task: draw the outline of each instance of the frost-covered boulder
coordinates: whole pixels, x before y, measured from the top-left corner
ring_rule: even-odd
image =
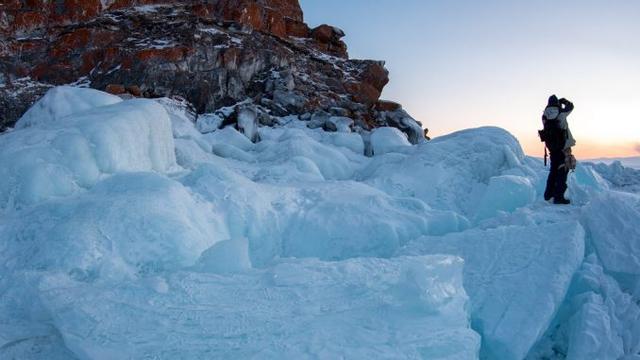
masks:
[[[202,253],[195,267],[194,268],[200,271],[210,273],[218,273],[223,274],[239,272],[247,270],[251,268],[251,261],[249,255],[249,244],[247,238],[237,238],[218,242],[213,246]]]
[[[406,135],[398,129],[391,127],[381,127],[372,131],[370,138],[371,147],[374,155],[381,155],[393,151],[393,150],[411,145],[407,139]]]
[[[219,129],[225,119],[220,115],[213,113],[209,114],[205,114],[198,116],[197,122],[196,124],[197,128],[200,132],[204,134],[208,133],[213,132]]]
[[[354,123],[353,119],[347,117],[339,116],[332,116],[327,120],[335,126],[335,130],[336,132],[347,133],[351,132],[351,129]]]
[[[166,112],[160,104],[150,100],[131,100],[87,110],[61,118],[56,121],[44,121],[0,136],[0,189],[0,209],[9,209],[37,203],[52,197],[63,197],[91,187],[105,174],[132,171],[148,171],[167,172],[176,166],[171,124]]]
[[[123,101],[119,97],[97,90],[86,88],[81,88],[66,86],[59,86],[51,89],[26,112],[15,124],[15,128],[19,129],[32,126],[39,124],[54,122],[67,116],[97,107],[115,104]]]
[[[487,230],[474,229],[459,233],[450,234],[440,237],[422,237],[402,250],[399,254],[452,254],[465,258],[464,279],[465,288],[470,298],[473,328],[480,333],[483,339],[483,358],[508,360],[523,359],[532,347],[544,334],[564,300],[575,272],[581,264],[584,254],[584,231],[578,223],[570,222],[549,225],[501,227]]]
[[[243,151],[248,151],[252,150],[256,146],[249,139],[233,127],[224,127],[226,128],[211,133],[205,134],[202,138],[214,148],[214,152],[217,147],[232,146]]]
[[[64,276],[51,276],[44,279],[40,288],[47,295],[43,299],[55,325],[69,349],[82,358],[274,358],[300,359],[309,358],[393,358],[472,359],[477,357],[481,338],[470,328],[465,304],[467,300],[462,284],[462,261],[458,257],[428,256],[387,259],[354,259],[341,262],[323,262],[316,260],[284,260],[270,269],[249,271],[229,277],[197,272],[180,272],[157,278],[154,282],[125,282],[115,287],[105,287],[74,281]]]
[[[323,136],[328,140],[326,141],[337,147],[342,148],[350,149],[353,153],[361,155],[364,154],[365,149],[365,145],[362,136],[356,133],[344,132],[329,133],[323,132]]]

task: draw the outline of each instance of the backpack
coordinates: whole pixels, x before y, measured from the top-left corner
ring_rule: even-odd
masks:
[[[563,150],[566,144],[566,140],[568,139],[568,134],[567,130],[563,129],[559,126],[559,121],[555,120],[544,120],[544,126],[543,130],[539,130],[538,132],[541,142],[545,142],[545,150],[544,163],[546,167],[547,161],[547,149],[553,153],[558,152]]]

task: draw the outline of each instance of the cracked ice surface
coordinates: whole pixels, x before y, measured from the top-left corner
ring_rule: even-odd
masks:
[[[479,347],[479,336],[466,326],[468,320],[464,308],[466,297],[461,285],[462,260],[449,256],[427,257],[403,257],[390,260],[374,259],[356,259],[334,263],[315,260],[287,260],[265,270],[253,270],[230,276],[185,271],[145,281],[103,286],[71,282],[64,278],[47,278],[40,285],[46,307],[54,314],[53,322],[61,332],[68,347],[82,358],[144,358],[152,356],[162,358],[334,358],[342,356],[349,358],[420,358],[462,359],[474,357]]]

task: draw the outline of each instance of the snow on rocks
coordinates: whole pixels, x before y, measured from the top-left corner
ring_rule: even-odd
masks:
[[[209,114],[205,114],[198,116],[196,125],[198,130],[203,134],[213,132],[219,129],[223,122],[224,118],[214,113]]]
[[[351,127],[352,127],[354,123],[353,119],[347,117],[335,116],[331,116],[328,121],[334,125],[335,127],[335,131],[340,132],[347,133],[351,132]]]
[[[388,127],[381,127],[372,131],[370,139],[371,144],[374,155],[381,155],[392,151],[395,149],[411,145],[407,139],[406,135],[396,128]]]
[[[465,232],[449,234],[441,237],[423,237],[413,242],[398,253],[405,255],[450,254],[465,258],[464,280],[465,288],[470,298],[473,328],[483,335],[483,357],[489,359],[523,359],[532,346],[541,338],[564,299],[574,274],[582,261],[584,253],[584,231],[578,223],[562,223],[541,226],[504,227],[485,230],[471,229]]]
[[[0,135],[0,180],[0,209],[10,209],[33,204],[55,197],[67,196],[90,187],[100,179],[101,175],[129,171],[150,171],[167,172],[176,167],[174,145],[170,120],[162,106],[151,100],[132,100],[93,108],[50,121],[32,121],[30,126]],[[49,100],[45,99],[41,115],[43,119],[54,112],[48,104]],[[87,89],[78,89],[82,94]]]

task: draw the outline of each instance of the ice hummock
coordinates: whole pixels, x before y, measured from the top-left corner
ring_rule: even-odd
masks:
[[[539,199],[547,173],[540,160],[525,156],[516,139],[502,129],[490,127],[465,130],[411,147],[396,129],[379,129],[370,134],[353,133],[348,125],[333,133],[311,128],[295,117],[280,118],[282,126],[249,128],[255,143],[232,127],[204,126],[170,99],[125,101],[91,89],[55,88],[26,114],[22,126],[0,136],[0,358],[43,359],[94,358],[318,358],[537,359],[632,358],[640,353],[640,279],[637,225],[640,221],[640,199],[634,187],[620,185],[640,183],[631,170],[582,163],[569,181],[573,206],[555,207]]]
[[[59,86],[51,89],[19,119],[15,125],[15,128],[19,129],[50,122],[54,122],[67,116],[90,109],[98,107],[116,104],[122,101],[119,97],[100,91],[88,88],[79,88],[68,86]]]
[[[483,357],[489,359],[523,359],[552,321],[558,306],[565,297],[574,274],[582,261],[584,252],[584,229],[576,222],[561,222],[556,224],[521,226],[506,226],[484,230],[474,229],[438,237],[423,237],[417,239],[400,251],[400,254],[455,254],[465,259],[465,288],[471,300],[472,324],[483,336]]]
[[[2,135],[0,145],[0,209],[8,210],[17,209],[55,198],[60,198],[79,193],[93,186],[107,175],[126,172],[147,171],[169,172],[176,168],[174,145],[169,117],[162,106],[152,100],[131,100],[82,110],[60,117],[51,114],[66,113],[66,109],[58,109],[61,105],[56,102],[53,110],[48,109],[49,95],[56,94],[55,88],[33,106],[38,120],[31,121],[30,126],[23,128],[17,126],[16,130]],[[94,98],[94,90],[85,94],[88,89],[78,89],[79,93],[71,96],[71,88],[65,88],[67,98],[84,97]]]

